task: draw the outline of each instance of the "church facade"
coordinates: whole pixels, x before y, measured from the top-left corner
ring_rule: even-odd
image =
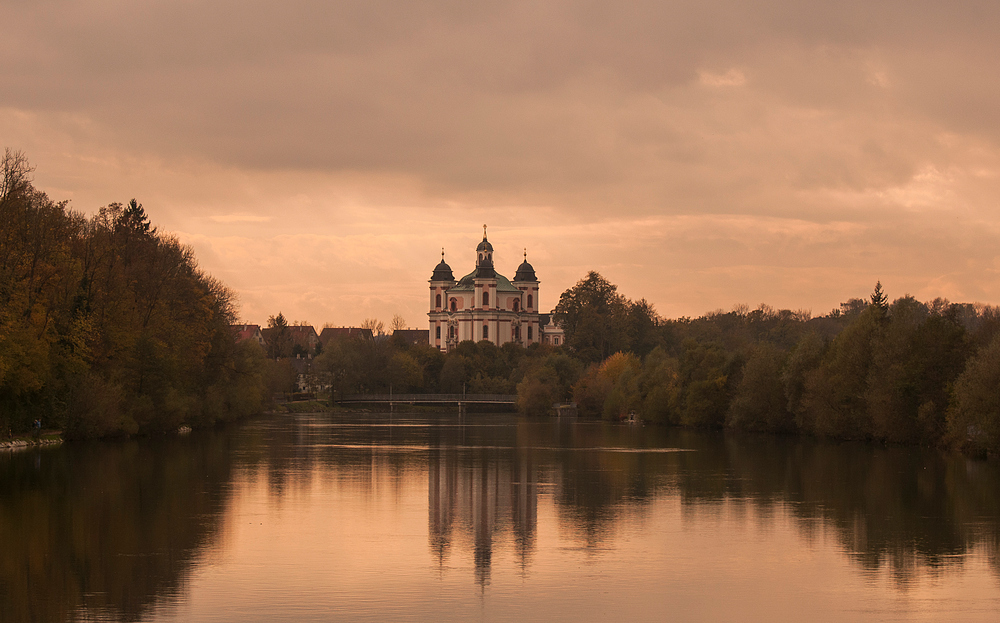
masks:
[[[451,268],[445,261],[443,251],[441,262],[435,267],[430,280],[429,343],[444,352],[451,350],[460,342],[466,340],[478,341],[487,340],[499,345],[512,342],[526,346],[543,340],[539,323],[539,282],[531,265],[525,259],[516,271],[513,282],[495,271],[493,259],[493,248],[487,238],[484,225],[484,237],[476,249],[476,265],[474,270],[457,281]]]

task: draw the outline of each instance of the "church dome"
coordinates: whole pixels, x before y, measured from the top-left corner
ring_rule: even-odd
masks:
[[[537,279],[535,272],[531,264],[527,261],[525,256],[525,259],[519,267],[518,267],[513,281],[516,282],[525,281],[529,281],[533,282],[538,280]]]
[[[454,276],[451,268],[445,261],[442,254],[442,259],[434,269],[431,279],[431,281],[454,281]]]
[[[486,239],[485,234],[482,242],[478,245],[476,251],[478,252],[483,251],[487,251],[491,252],[494,250],[490,242]]]

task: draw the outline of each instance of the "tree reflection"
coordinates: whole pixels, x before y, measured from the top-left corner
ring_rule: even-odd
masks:
[[[498,531],[511,530],[523,568],[528,566],[535,545],[539,484],[550,485],[562,530],[577,535],[587,549],[598,550],[613,535],[624,513],[642,513],[653,499],[677,494],[686,513],[709,512],[723,504],[752,506],[758,519],[792,513],[803,537],[810,540],[818,524],[832,527],[843,547],[866,574],[886,569],[899,585],[906,585],[918,571],[936,573],[959,564],[977,546],[984,548],[998,572],[1000,504],[995,493],[1000,485],[997,466],[927,449],[827,442],[782,436],[713,433],[592,423],[521,421],[514,440],[491,440],[489,450],[467,446],[460,452],[449,438],[438,438],[428,457],[430,546],[442,566],[458,530],[468,530],[479,581],[488,581],[492,547]],[[505,441],[512,443],[506,453],[495,449]],[[662,452],[670,447],[692,451]]]
[[[113,444],[98,443],[0,455],[0,595],[3,621],[56,621],[94,618],[130,621],[141,619],[159,597],[177,594],[196,554],[217,537],[229,474],[227,436],[205,433],[196,440],[180,438]]]
[[[962,564],[972,551],[984,553],[1000,577],[1000,467],[924,449],[815,441],[791,437],[736,435],[604,423],[435,414],[424,416],[293,416],[251,422],[233,430],[129,443],[72,445],[56,449],[0,455],[0,620],[142,619],[159,602],[181,592],[196,558],[223,535],[223,519],[234,483],[263,482],[270,500],[279,505],[323,480],[359,500],[397,499],[426,480],[429,554],[442,571],[452,555],[472,563],[475,582],[488,586],[498,551],[511,552],[526,576],[539,545],[539,504],[554,511],[560,533],[594,554],[611,545],[626,518],[648,513],[657,501],[677,499],[685,515],[718,514],[725,508],[731,521],[779,521],[791,516],[804,541],[831,531],[862,573],[888,573],[903,587],[919,574],[945,573]]]

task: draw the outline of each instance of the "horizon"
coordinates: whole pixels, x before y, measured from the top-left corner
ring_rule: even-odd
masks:
[[[137,198],[155,226],[193,247],[200,267],[239,294],[240,321],[265,326],[269,315],[346,326],[401,315],[413,329],[427,326],[427,281],[443,246],[456,277],[472,268],[482,222],[489,223],[498,271],[511,277],[525,250],[541,281],[539,310],[552,311],[562,293],[594,269],[632,300],[647,299],[664,318],[694,317],[759,304],[823,315],[851,298],[865,297],[879,280],[890,298],[1000,304],[1000,80],[990,62],[1000,52],[993,28],[1000,5],[901,3],[875,6],[828,3],[611,3],[538,5],[508,0],[481,7],[444,1],[380,8],[357,2],[211,3],[180,11],[170,2],[133,4],[112,0],[84,6],[13,3],[0,8],[5,90],[0,95],[0,146],[22,151],[34,167],[35,187],[88,216],[107,204]]]

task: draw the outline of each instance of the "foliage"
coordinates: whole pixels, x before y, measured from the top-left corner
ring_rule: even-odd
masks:
[[[235,346],[230,327],[235,319],[231,292],[198,269],[191,250],[152,226],[141,203],[110,204],[88,220],[30,186],[30,169],[22,155],[7,151],[3,157],[0,195],[0,429],[24,431],[39,417],[50,427],[62,427],[68,438],[156,432],[175,428],[182,424],[206,425],[260,409],[260,351]]]
[[[763,342],[753,348],[742,371],[742,375],[726,415],[726,426],[733,428],[764,431],[789,431],[794,429],[794,418],[787,408],[787,401],[781,374],[787,355],[772,344]]]
[[[1000,334],[970,359],[966,368],[956,380],[952,405],[947,414],[948,431],[956,444],[978,455],[1000,453],[1000,360]]]
[[[591,271],[587,276],[562,294],[554,312],[554,319],[564,330],[568,347],[582,360],[590,362],[600,361],[618,351],[634,351],[644,355],[654,348],[657,342],[656,327],[660,321],[651,304],[644,300],[633,302],[618,293],[617,288],[598,273]]]
[[[567,333],[565,355],[590,364],[573,386],[572,394],[583,416],[616,418],[636,410],[646,421],[693,426],[779,432],[796,432],[843,439],[873,439],[891,443],[954,444],[979,454],[1000,452],[1000,409],[995,388],[999,386],[1000,309],[978,304],[953,304],[940,298],[925,304],[905,295],[890,304],[879,281],[868,299],[852,298],[827,315],[813,318],[809,312],[737,305],[731,312],[716,311],[699,318],[659,319],[647,307],[639,315],[651,321],[628,325],[628,310],[643,308],[645,302],[631,303],[600,275],[592,272],[561,296],[555,315]]]

